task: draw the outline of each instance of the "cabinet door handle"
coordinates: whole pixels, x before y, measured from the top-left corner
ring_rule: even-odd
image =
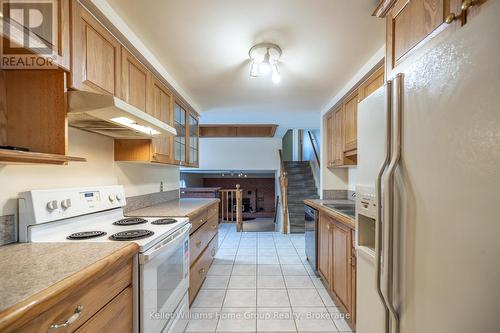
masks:
[[[216,252],[215,248],[212,248],[211,253],[212,257],[214,257]]]
[[[199,240],[195,243],[196,247],[200,247],[202,242],[200,241],[202,240]]]
[[[200,276],[201,275],[205,273],[205,268],[201,268],[199,271]]]
[[[216,229],[217,227],[217,225],[212,225],[212,229]]]
[[[74,312],[64,323],[58,324],[53,324],[49,327],[49,331],[51,332],[59,329],[67,327],[76,321],[80,316],[83,310],[83,305],[78,305]]]

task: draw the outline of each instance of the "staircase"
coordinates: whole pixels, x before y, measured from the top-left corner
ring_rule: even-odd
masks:
[[[284,162],[286,173],[287,171],[288,183],[288,189],[287,193],[288,203],[288,212],[290,224],[290,233],[304,233],[304,199],[319,199],[311,167],[309,161],[294,161],[292,162]]]

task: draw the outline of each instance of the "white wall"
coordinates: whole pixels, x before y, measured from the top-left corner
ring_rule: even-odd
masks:
[[[103,136],[69,128],[69,155],[87,158],[87,162],[72,162],[65,166],[55,165],[0,165],[0,215],[16,214],[17,208],[17,203],[16,199],[19,192],[35,189],[42,189],[121,184],[125,186],[126,196],[133,196],[160,191],[160,182],[163,181],[165,191],[179,188],[179,168],[175,166],[160,166],[119,162],[114,162],[113,151],[113,139]]]
[[[280,164],[278,151],[282,146],[282,142],[280,138],[200,138],[200,170],[279,170]]]
[[[322,196],[323,190],[343,190],[354,189],[356,176],[356,171],[350,168],[343,168],[327,169],[327,158],[326,145],[322,143],[321,156],[321,185],[320,192]],[[356,73],[346,85],[336,93],[335,97],[325,106],[321,112],[321,132],[320,136],[323,143],[326,142],[326,128],[322,118],[345,94],[375,66],[385,57],[385,44],[356,72]]]

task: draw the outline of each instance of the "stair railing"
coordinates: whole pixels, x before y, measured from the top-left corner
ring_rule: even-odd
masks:
[[[311,131],[308,131],[308,135],[312,146],[316,161],[318,165],[319,168],[320,166],[320,161],[318,153],[316,147],[315,143],[315,139],[314,139],[312,134]]]
[[[280,183],[280,187],[282,207],[282,217],[283,229],[283,233],[287,234],[289,229],[288,208],[287,192],[288,188],[288,179],[283,158],[283,154],[281,149],[279,149],[280,167],[280,175],[279,179]]]
[[[236,222],[236,227],[238,232],[242,231],[243,221],[242,213],[243,213],[242,197],[243,197],[242,191],[239,184],[237,184],[235,189],[223,189],[219,190],[220,196],[220,207],[221,217],[222,221]]]

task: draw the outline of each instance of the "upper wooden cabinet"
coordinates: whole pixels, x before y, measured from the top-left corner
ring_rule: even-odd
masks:
[[[166,88],[164,84],[154,76],[152,76],[151,84],[152,94],[152,104],[149,113],[156,118],[172,126],[173,126],[173,97],[170,91]],[[174,161],[173,156],[173,136],[169,134],[169,136],[158,138],[152,140],[153,150],[153,157],[156,161],[166,163],[171,163]]]
[[[70,0],[49,0],[39,4],[34,1],[25,3],[19,2],[2,2],[4,18],[2,22],[5,34],[3,37],[3,54],[13,54],[17,55],[24,54],[29,55],[34,54],[47,60],[39,63],[51,64],[68,71],[70,70]],[[14,17],[9,17],[10,13],[10,8],[15,9],[19,9],[19,6],[27,6],[21,9],[23,12],[29,9],[31,5],[36,5],[38,10],[44,15],[49,11],[47,14],[52,15],[51,19],[44,19],[42,24],[35,29],[29,26],[22,20],[18,20]],[[11,32],[7,35],[7,30]]]
[[[358,103],[379,88],[384,85],[384,66],[381,66],[374,70],[365,78],[353,87],[350,92],[339,101],[324,117],[323,123],[326,135],[327,168],[357,165],[357,117]]]
[[[383,3],[380,4],[374,14],[386,18],[386,66],[389,77],[393,69],[410,56],[426,45],[430,47],[435,43],[457,30],[481,10],[481,5],[487,0],[397,0],[389,8],[382,10]],[[376,13],[383,13],[379,15]]]
[[[343,140],[344,138],[343,152],[345,153],[353,151],[357,149],[357,114],[358,96],[357,91],[347,98],[348,99],[344,102],[343,109]]]
[[[121,73],[120,68],[121,48],[120,44],[109,31],[75,0],[71,2],[72,22],[72,67],[70,84],[71,88],[81,90],[118,96],[120,95],[120,91]]]
[[[197,116],[190,112],[189,117],[189,166],[198,166],[199,152],[199,122]]]
[[[121,89],[121,99],[122,99],[129,104],[136,107],[141,110],[152,114],[153,112],[151,105],[152,94],[151,79],[151,74],[146,67],[133,56],[123,45],[121,48],[121,70],[122,74]]]
[[[176,102],[174,105],[174,126],[176,130],[177,134],[174,138],[174,159],[181,165],[187,165],[187,122],[188,114],[186,110],[180,105]]]

